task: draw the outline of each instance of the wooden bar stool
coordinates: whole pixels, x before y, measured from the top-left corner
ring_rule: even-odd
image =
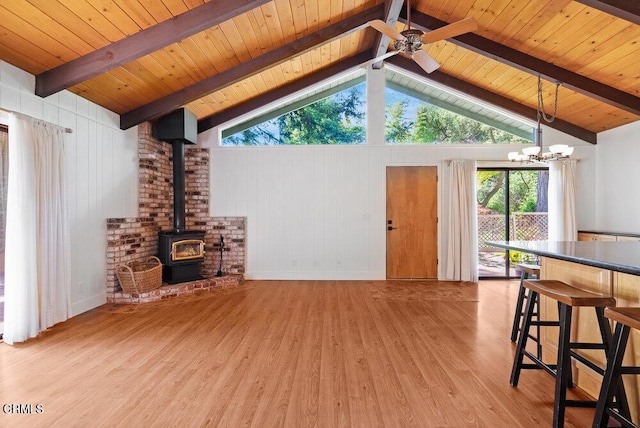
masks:
[[[624,355],[631,329],[640,330],[640,308],[607,308],[604,312],[605,317],[617,322],[605,373],[596,408],[593,427],[606,427],[610,416],[614,418],[624,427],[639,427],[631,421],[630,412],[625,402],[620,402],[615,400],[617,390],[622,381],[622,374],[631,374],[640,375],[640,367],[622,365]]]
[[[525,280],[524,287],[528,289],[527,302],[521,332],[519,336],[510,380],[511,386],[517,386],[522,369],[543,369],[555,375],[556,380],[553,423],[553,427],[561,427],[564,423],[565,408],[568,406],[595,407],[596,402],[592,400],[566,400],[566,388],[570,386],[571,358],[575,359],[603,376],[605,370],[572,350],[577,349],[600,349],[605,351],[607,355],[612,336],[610,326],[604,316],[604,307],[615,306],[615,298],[579,289],[562,282],[553,280]],[[558,302],[559,312],[559,322],[550,322],[543,325],[558,325],[559,331],[557,363],[553,365],[547,364],[526,350],[526,346],[534,312],[534,307],[539,295],[543,295]],[[597,316],[602,343],[597,343],[570,342],[572,311],[573,307],[594,307]],[[626,396],[621,384],[615,395],[620,403],[624,403],[626,409]],[[535,364],[523,364],[524,357],[530,359]]]
[[[528,264],[522,263],[516,265],[515,269],[521,271],[521,276],[513,323],[511,335],[511,341],[515,343],[517,341],[518,333],[521,328],[521,324],[523,313],[524,302],[526,298],[526,290],[523,284],[525,280],[529,279],[533,276],[539,279],[540,271],[540,266],[533,264]],[[538,327],[538,337],[539,335],[539,325]]]

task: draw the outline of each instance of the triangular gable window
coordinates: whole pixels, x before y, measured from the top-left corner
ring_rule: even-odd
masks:
[[[385,139],[388,144],[496,144],[529,143],[533,141],[534,129],[532,125],[475,102],[402,73],[387,68],[385,93],[386,107]]]
[[[257,117],[240,123],[222,131],[222,146],[258,146],[303,145],[356,144],[364,144],[366,140],[366,85],[364,73],[361,69],[355,74],[324,86],[312,92],[275,107]]]

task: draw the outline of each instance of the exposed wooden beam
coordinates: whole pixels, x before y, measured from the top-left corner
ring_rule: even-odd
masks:
[[[628,93],[596,81],[501,44],[475,34],[467,33],[448,40],[459,46],[531,74],[540,75],[544,78],[551,81],[559,81],[564,86],[577,92],[636,115],[640,115],[640,98]],[[411,14],[413,26],[424,31],[434,30],[448,24],[431,16],[412,10]],[[399,19],[404,22],[403,18]]]
[[[147,104],[125,113],[121,115],[120,129],[127,129],[142,122],[155,119],[180,107],[185,104],[200,98],[279,64],[303,53],[363,28],[373,19],[379,19],[383,12],[384,5],[380,4],[304,37],[232,68]]]
[[[538,118],[536,109],[531,108],[512,100],[451,76],[439,71],[435,71],[427,75],[414,61],[400,56],[395,56],[386,60],[387,62],[412,73],[421,76],[425,79],[434,81],[451,88],[488,103],[515,113],[534,121]],[[545,125],[593,144],[597,144],[597,135],[596,133],[557,118],[551,123],[545,123]]]
[[[389,26],[394,27],[398,19],[404,3],[404,0],[385,0],[385,21]],[[390,38],[382,33],[378,33],[373,46],[372,58],[376,58],[384,54],[387,50],[390,42]],[[381,61],[372,65],[373,68],[378,69],[382,66],[383,62]]]
[[[640,2],[637,0],[575,0],[578,2],[588,6],[602,11],[609,14],[636,24],[636,25],[640,25]]]
[[[182,40],[266,3],[271,0],[211,0],[211,1],[144,30],[47,71],[36,76],[36,95],[45,97],[94,77],[98,75],[176,42]]]
[[[291,94],[312,86],[343,72],[356,67],[370,59],[370,52],[365,52],[343,60],[336,64],[292,82],[284,86],[274,89],[263,94],[246,102],[225,110],[220,113],[198,120],[198,133],[200,133],[269,104]]]

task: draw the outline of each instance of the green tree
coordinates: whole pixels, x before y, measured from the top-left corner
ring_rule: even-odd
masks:
[[[270,145],[279,144],[280,139],[276,137],[273,132],[269,131],[267,124],[260,124],[252,127],[225,138],[223,143],[226,145],[234,145],[238,146],[243,145]]]
[[[417,109],[414,131],[414,139],[416,143],[453,143],[474,144],[505,143],[518,142],[523,143],[528,141],[456,113],[423,102]]]
[[[540,212],[537,209],[538,199],[542,198],[546,199],[546,188],[540,188],[538,181],[539,173],[544,171],[528,170],[513,170],[509,172],[509,214],[516,212]],[[504,214],[506,210],[505,195],[505,185],[506,171],[483,171],[477,172],[477,201],[478,205]]]
[[[273,119],[267,120],[259,124],[224,138],[223,145],[274,145],[297,144],[343,144],[362,143],[365,138],[365,128],[363,122],[364,115],[362,91],[362,86],[356,86],[349,89]]]
[[[509,184],[510,182],[510,202],[510,213],[517,212],[530,212],[535,211],[535,202],[537,199],[538,188],[537,183],[538,175],[537,171],[527,170],[517,170],[512,172],[511,170]]]
[[[405,110],[408,102],[404,101],[402,102],[398,102],[389,107],[386,108],[385,115],[386,119],[385,124],[385,135],[386,141],[397,143],[411,143],[411,131],[414,123],[406,119],[405,114]]]
[[[365,128],[359,123],[364,116],[361,107],[363,103],[356,88],[348,91],[319,101],[294,111],[288,113],[278,118],[278,123],[282,144],[342,144],[355,143],[365,140]]]
[[[439,138],[442,134],[444,129],[446,129],[446,124],[440,122],[438,115],[434,113],[434,108],[426,104],[421,104],[417,111],[414,134],[414,141],[421,144],[428,143],[434,143],[439,141]]]
[[[537,194],[536,207],[535,212],[548,212],[548,194],[549,170],[539,170],[538,173],[538,178],[537,183],[538,189]]]
[[[505,212],[504,193],[505,171],[477,171],[477,203],[481,206],[504,214]]]

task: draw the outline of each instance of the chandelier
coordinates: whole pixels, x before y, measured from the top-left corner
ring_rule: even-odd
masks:
[[[532,147],[527,147],[522,149],[522,153],[516,152],[508,152],[508,159],[513,162],[530,163],[544,163],[568,158],[574,151],[573,147],[563,144],[550,145],[548,152],[543,152],[542,135],[541,121],[543,120],[548,123],[553,122],[556,117],[558,105],[558,100],[559,82],[556,82],[554,106],[554,110],[552,116],[547,116],[545,112],[542,87],[542,81],[540,75],[538,75],[538,82],[537,93],[538,97],[537,114],[536,145]]]

